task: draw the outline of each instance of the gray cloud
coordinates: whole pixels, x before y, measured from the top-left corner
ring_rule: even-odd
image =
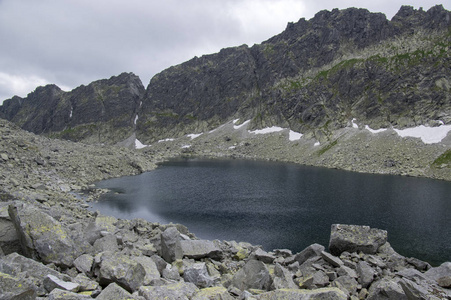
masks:
[[[153,75],[172,65],[181,63],[195,56],[216,52],[225,47],[259,43],[284,30],[287,22],[295,22],[303,17],[310,19],[318,10],[351,7],[364,7],[375,12],[384,12],[390,19],[403,3],[397,0],[367,1],[348,0],[344,1],[314,0],[195,0],[191,1],[177,0],[154,1],[140,0],[69,0],[63,1],[41,0],[1,0],[0,5],[0,81],[0,101],[15,95],[24,96],[38,85],[54,83],[64,89],[71,89],[79,85],[118,74],[125,71],[139,75],[146,86]],[[409,2],[417,8],[421,5],[426,9],[436,4],[429,0]]]

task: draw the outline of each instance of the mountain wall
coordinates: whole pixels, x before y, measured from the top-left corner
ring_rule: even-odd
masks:
[[[139,108],[141,98],[145,90],[139,78],[131,73],[123,73],[118,76],[93,82],[86,86],[83,85],[69,92],[65,92],[55,85],[50,85],[39,87],[25,98],[15,97],[4,102],[0,109],[0,117],[11,121],[28,131],[39,134],[44,134],[65,139],[95,143],[116,143],[127,138],[133,132],[136,115]]]
[[[116,143],[134,134],[143,142],[148,144],[169,137],[179,137],[189,133],[211,130],[233,119],[251,120],[250,129],[278,126],[286,127],[323,142],[330,141],[334,131],[349,126],[354,117],[375,129],[388,127],[403,128],[424,124],[431,126],[451,123],[451,103],[450,99],[451,77],[451,13],[439,5],[425,11],[403,6],[390,22],[383,14],[355,8],[319,12],[310,20],[302,19],[295,23],[289,23],[285,31],[260,44],[222,49],[219,53],[202,56],[169,68],[154,76],[145,90],[137,75],[124,73],[106,80],[100,80],[66,93],[53,84],[38,88],[25,98],[13,97],[0,106],[0,116],[17,124],[24,129],[40,134],[92,143]]]
[[[218,126],[232,119],[252,120],[252,127],[259,128],[275,125],[287,127],[303,133],[311,132],[319,139],[327,139],[331,131],[347,126],[354,117],[376,128],[392,126],[405,127],[431,123],[438,119],[448,124],[451,110],[449,93],[451,69],[450,64],[450,13],[439,6],[423,11],[404,6],[390,22],[383,14],[352,8],[344,10],[321,11],[310,20],[301,19],[298,23],[289,23],[284,32],[260,44],[249,47],[245,45],[221,50],[219,53],[200,57],[170,68],[153,77],[145,94],[138,124],[139,136],[148,143],[164,136],[175,136],[193,132],[201,132]]]

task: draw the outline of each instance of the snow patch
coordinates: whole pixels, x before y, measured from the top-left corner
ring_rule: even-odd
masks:
[[[248,120],[244,122],[240,125],[235,125],[232,127],[236,130],[239,129],[244,126],[248,124],[250,121],[251,120]],[[238,119],[234,120],[234,121],[234,125],[236,123],[235,121],[237,121],[240,119]]]
[[[138,139],[135,139],[135,148],[137,149],[141,149],[146,147],[150,147],[147,145],[145,145],[141,143]]]
[[[354,122],[358,120],[354,119],[356,118],[352,119],[351,123],[352,121],[352,127],[358,129],[359,128],[358,124],[357,124]]]
[[[303,135],[303,134],[290,130],[289,133],[289,140],[291,141],[295,141],[300,139]]]
[[[192,146],[190,145],[184,145],[180,148],[185,149],[189,148]]]
[[[240,119],[235,119],[234,121],[233,119],[233,124],[236,124],[239,120]]]
[[[138,116],[137,114],[134,121],[134,125],[136,125],[137,124]]]
[[[436,127],[429,127],[422,125],[416,127],[399,130],[398,129],[394,129],[397,134],[402,137],[410,137],[421,138],[424,144],[429,144],[438,143],[442,141],[447,135],[451,130],[451,125],[443,125]]]
[[[191,140],[192,140],[202,135],[204,133],[199,133],[201,134],[188,134],[187,136],[191,138]]]
[[[386,131],[388,129],[384,128],[378,129],[376,130],[372,129],[367,125],[365,125],[365,129],[371,132],[372,133],[376,134],[382,132]]]
[[[73,107],[71,107],[70,113],[69,117],[72,118],[73,114]]]
[[[165,139],[159,140],[158,143],[163,142],[173,141],[176,139],[171,138],[167,138]]]
[[[320,142],[316,142],[314,145],[315,147],[320,146]]]
[[[284,130],[284,128],[279,127],[275,126],[271,126],[273,127],[270,127],[253,131],[249,131],[250,133],[259,134],[266,134],[270,133],[277,132]]]
[[[228,149],[235,149],[237,147],[235,146],[232,146],[228,147]]]

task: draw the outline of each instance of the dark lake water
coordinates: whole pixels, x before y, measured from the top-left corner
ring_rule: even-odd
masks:
[[[153,171],[136,176],[118,178],[99,182],[96,186],[110,189],[115,192],[103,195],[98,203],[92,203],[93,208],[101,213],[129,219],[142,218],[152,222],[184,224],[200,238],[243,241],[261,245],[268,251],[278,248],[287,248],[297,253],[313,242],[328,246],[331,223],[367,225],[388,231],[388,240],[399,253],[408,257],[416,257],[436,265],[451,260],[451,183],[437,180],[396,176],[364,174],[283,163],[237,160],[180,159],[165,163]]]

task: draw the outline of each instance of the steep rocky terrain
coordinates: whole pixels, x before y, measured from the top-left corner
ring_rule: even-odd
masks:
[[[312,19],[289,23],[285,31],[260,44],[249,47],[245,45],[224,49],[218,53],[199,57],[165,70],[153,77],[145,90],[138,77],[131,73],[125,73],[65,92],[54,85],[39,87],[25,98],[15,97],[4,102],[0,109],[0,117],[12,121],[24,129],[38,134],[88,143],[117,144],[131,146],[147,144],[173,155],[181,154],[180,146],[187,134],[207,133],[239,119],[237,126],[248,120],[247,131],[275,127],[287,128],[277,139],[260,138],[249,141],[249,134],[234,134],[233,144],[226,133],[221,137],[205,134],[194,142],[203,141],[190,149],[182,148],[185,153],[222,156],[238,156],[282,160],[358,171],[423,176],[450,180],[451,176],[450,149],[449,136],[431,144],[422,143],[417,140],[398,138],[394,131],[424,125],[428,127],[445,127],[451,125],[451,14],[439,5],[425,11],[403,6],[391,21],[382,14],[354,8],[319,12]],[[302,138],[294,143],[288,142],[286,137],[289,130],[302,134]],[[178,138],[179,142],[162,145],[157,141]],[[377,129],[389,129],[383,134],[371,134]],[[360,131],[352,130],[355,123]]]
[[[136,114],[139,108],[141,96],[144,92],[144,88],[139,78],[131,73],[123,73],[106,80],[106,79],[93,82],[86,86],[81,86],[69,92],[65,92],[55,85],[48,85],[44,87],[39,87],[24,99],[16,96],[11,99],[6,100],[0,108],[0,117],[12,121],[24,129],[34,133],[77,141],[84,141],[90,143],[104,143],[113,144],[125,139],[131,135],[134,129]]]
[[[299,253],[293,253],[288,249],[266,249],[244,242],[198,240],[185,226],[178,224],[162,224],[140,219],[128,220],[118,219],[87,210],[88,204],[74,193],[81,188],[91,188],[89,182],[107,177],[134,174],[154,168],[153,162],[163,158],[109,146],[92,146],[39,136],[22,130],[9,122],[0,119],[0,299],[42,300],[95,299],[115,300],[132,299],[140,300],[167,299],[205,300],[262,299],[451,299],[451,261],[434,267],[418,258],[403,257],[390,246],[388,232],[364,226],[334,224],[331,228],[331,235],[328,247],[317,244],[310,245]]]
[[[151,143],[167,135],[179,136],[186,133],[210,130],[233,119],[251,120],[251,128],[262,128],[274,125],[290,128],[303,134],[312,133],[318,140],[327,141],[336,129],[345,127],[355,117],[375,129],[392,126],[402,128],[423,124],[450,123],[450,102],[450,13],[437,5],[426,12],[403,6],[392,20],[388,21],[384,15],[353,8],[343,10],[321,11],[310,20],[301,19],[298,23],[289,24],[284,32],[258,45],[223,49],[219,53],[200,57],[170,68],[153,77],[147,89],[138,121],[138,139]]]

